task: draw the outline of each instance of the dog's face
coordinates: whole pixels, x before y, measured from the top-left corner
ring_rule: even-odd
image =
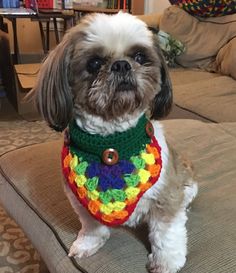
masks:
[[[52,127],[58,130],[64,129],[72,117],[77,117],[86,114],[99,117],[103,120],[108,122],[119,118],[138,115],[150,108],[152,116],[156,118],[164,116],[169,110],[172,100],[172,95],[170,83],[164,62],[159,49],[155,42],[152,34],[144,23],[131,15],[123,13],[114,15],[96,14],[85,17],[80,24],[71,29],[64,37],[62,42],[49,55],[42,67],[36,88],[38,105],[45,118]]]

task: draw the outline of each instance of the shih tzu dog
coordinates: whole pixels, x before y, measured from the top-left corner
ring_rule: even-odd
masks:
[[[114,15],[96,14],[85,16],[80,23],[66,33],[61,43],[51,52],[44,62],[35,88],[37,105],[44,118],[51,127],[59,131],[65,130],[65,140],[62,152],[62,168],[65,179],[66,193],[82,224],[82,228],[70,249],[69,256],[83,257],[93,255],[103,246],[110,236],[110,227],[121,225],[133,227],[144,221],[149,225],[149,237],[151,249],[148,259],[148,271],[158,273],[174,273],[181,269],[185,263],[187,250],[186,209],[197,193],[197,185],[193,179],[191,165],[183,161],[167,144],[161,123],[153,120],[161,118],[168,114],[172,103],[172,90],[166,66],[157,43],[152,33],[142,21],[131,15],[124,13]]]

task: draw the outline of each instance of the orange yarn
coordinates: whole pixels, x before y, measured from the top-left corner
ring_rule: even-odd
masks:
[[[155,159],[159,159],[160,157],[160,155],[156,147],[152,147],[152,146],[148,144],[146,147],[147,152],[153,154],[155,158]]]
[[[100,202],[97,200],[90,200],[88,204],[88,208],[91,213],[95,215],[99,210],[100,208],[101,202]]]
[[[158,176],[159,173],[161,168],[160,169],[160,165],[159,165],[153,164],[155,165],[149,165],[147,169],[148,169],[148,170],[151,174],[152,177],[154,177]]]
[[[87,193],[87,191],[85,187],[79,187],[78,189],[77,187],[77,192],[80,198],[82,199],[86,197]]]

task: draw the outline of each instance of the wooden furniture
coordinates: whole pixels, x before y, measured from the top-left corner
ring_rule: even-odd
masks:
[[[74,3],[73,5],[73,9],[78,12],[92,12],[111,13],[116,13],[123,9],[118,8],[116,9],[109,8],[105,8],[93,6],[82,6],[84,5]],[[145,14],[144,13],[144,0],[132,0],[131,3],[131,7],[130,12],[135,15]]]
[[[133,15],[140,15],[144,14],[144,8],[145,4],[144,2],[146,1],[142,0],[133,0],[131,6],[131,11]]]
[[[38,64],[26,64],[14,65],[11,57],[9,43],[8,34],[0,30],[0,69],[2,76],[3,83],[6,93],[8,99],[20,115],[29,114],[33,114],[37,113],[33,102],[25,100],[26,94],[34,87],[41,64],[37,63]]]
[[[33,64],[20,64],[14,65],[15,88],[16,103],[17,103],[15,108],[20,115],[29,115],[34,116],[37,112],[33,101],[25,98],[25,97],[30,90],[34,87],[41,64],[40,63],[37,63]]]
[[[11,9],[7,9],[9,10],[8,14],[7,12],[1,13],[0,9],[0,29],[3,29],[3,18],[7,19],[12,23],[13,35],[14,47],[13,62],[16,64],[20,63],[20,58],[18,42],[17,35],[17,19],[24,18],[28,18],[38,21],[39,25],[42,43],[43,50],[45,54],[49,51],[50,46],[49,35],[50,29],[49,24],[52,19],[54,26],[54,30],[56,41],[59,44],[59,35],[57,25],[57,19],[59,18],[64,20],[64,30],[66,30],[68,24],[69,26],[69,20],[74,25],[74,12],[69,12],[61,10],[49,10],[37,13],[35,12],[15,13],[11,13]],[[46,24],[46,30],[44,34],[43,25],[44,21]],[[24,10],[29,10],[28,8]]]

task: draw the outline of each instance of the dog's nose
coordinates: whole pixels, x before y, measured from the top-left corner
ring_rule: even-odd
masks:
[[[123,73],[123,74],[129,71],[130,69],[131,71],[131,67],[130,65],[127,61],[123,60],[118,61],[114,62],[111,68],[112,71],[115,72]]]

